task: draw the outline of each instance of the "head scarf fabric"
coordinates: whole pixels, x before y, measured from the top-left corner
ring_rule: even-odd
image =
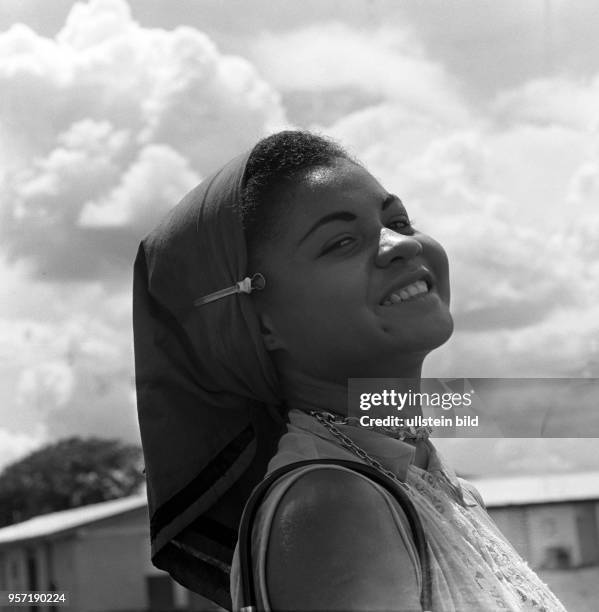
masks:
[[[171,574],[178,582],[226,607],[230,607],[228,570],[236,541],[238,522],[246,499],[263,476],[283,429],[277,375],[262,341],[259,322],[248,295],[236,294],[196,308],[194,300],[211,292],[228,287],[257,271],[248,271],[246,245],[237,205],[240,201],[248,153],[233,160],[190,192],[157,228],[142,241],[135,261],[133,311],[136,381],[139,420],[145,461],[153,564]]]

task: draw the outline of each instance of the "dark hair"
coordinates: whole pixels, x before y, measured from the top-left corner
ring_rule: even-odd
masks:
[[[291,186],[298,177],[312,169],[322,167],[332,167],[340,158],[355,162],[342,147],[330,139],[307,131],[282,131],[260,140],[251,151],[246,167],[240,210],[250,258],[258,256],[263,245],[277,233],[282,217],[287,208],[281,195],[285,187]]]

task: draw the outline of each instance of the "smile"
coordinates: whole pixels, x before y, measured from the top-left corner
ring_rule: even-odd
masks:
[[[418,296],[426,294],[429,292],[429,287],[424,280],[419,280],[408,285],[400,289],[393,291],[382,303],[383,306],[390,306],[416,298]]]

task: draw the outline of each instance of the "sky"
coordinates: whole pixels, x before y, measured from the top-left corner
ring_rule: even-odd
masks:
[[[434,377],[599,377],[599,7],[594,0],[462,1],[305,0],[301,2],[121,0],[2,0],[0,16],[0,468],[43,444],[68,435],[101,435],[138,443],[130,315],[132,264],[139,241],[182,196],[219,165],[273,131],[292,127],[318,130],[339,140],[392,192],[399,194],[418,227],[445,245],[451,265],[454,338],[426,359],[424,375]],[[442,451],[464,473],[537,472],[599,469],[595,439],[443,440]]]

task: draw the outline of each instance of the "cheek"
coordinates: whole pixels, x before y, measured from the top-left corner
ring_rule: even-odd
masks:
[[[426,236],[422,242],[426,259],[431,266],[437,282],[437,289],[442,299],[448,303],[450,295],[449,270],[449,264],[446,252],[442,245],[429,236]]]
[[[358,325],[357,319],[363,314],[364,302],[363,290],[356,286],[356,279],[340,274],[334,275],[328,274],[320,278],[312,276],[310,282],[305,282],[302,276],[298,274],[295,282],[281,283],[272,297],[272,319],[278,331],[293,345],[305,345],[311,343],[318,345],[327,344],[331,338],[338,338],[340,333],[350,330]]]

